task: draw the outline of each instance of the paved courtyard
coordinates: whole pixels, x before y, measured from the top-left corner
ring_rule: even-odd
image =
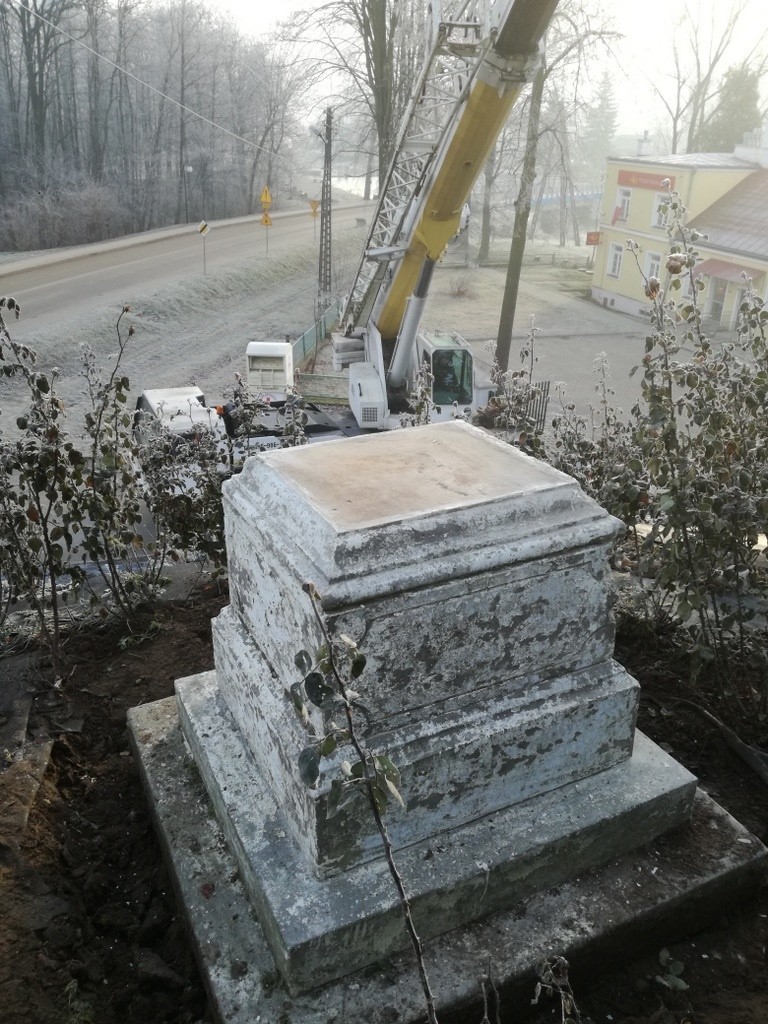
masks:
[[[630,378],[630,370],[642,360],[649,327],[642,319],[602,308],[586,298],[591,278],[586,272],[546,266],[525,266],[521,282],[513,335],[510,368],[520,367],[519,355],[533,316],[536,329],[534,379],[564,383],[564,400],[574,402],[583,413],[596,401],[595,361],[604,352],[608,363],[617,406],[628,412],[640,394],[640,373]],[[471,343],[478,364],[488,367],[492,358],[489,338],[495,341],[503,294],[505,272],[504,268],[462,269],[447,268],[436,276],[434,289],[425,315],[424,326],[429,329],[446,328],[457,330]],[[559,399],[553,387],[550,402],[550,418]],[[459,297],[462,281],[468,293]]]

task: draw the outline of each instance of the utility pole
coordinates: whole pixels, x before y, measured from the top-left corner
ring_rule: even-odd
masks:
[[[318,287],[318,308],[321,313],[331,305],[331,181],[332,159],[332,108],[326,108],[325,131],[319,135],[324,143],[324,161],[320,213],[320,237]]]

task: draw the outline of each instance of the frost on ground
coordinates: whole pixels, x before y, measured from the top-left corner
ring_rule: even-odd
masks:
[[[315,247],[298,240],[293,246],[266,258],[259,256],[163,290],[124,296],[132,311],[124,320],[137,328],[124,356],[123,371],[129,376],[134,398],[145,388],[198,384],[211,405],[232,394],[235,372],[244,372],[246,342],[299,337],[316,319],[317,267]],[[645,323],[585,301],[590,277],[582,271],[542,264],[525,267],[520,285],[512,351],[514,369],[533,316],[539,333],[536,344],[535,379],[566,382],[566,396],[585,414],[595,397],[594,360],[605,351],[612,373],[618,406],[628,411],[637,399],[639,387],[628,371],[642,358]],[[501,307],[505,277],[505,268],[452,265],[450,256],[437,269],[421,326],[426,330],[458,331],[471,343],[480,378],[488,378]],[[70,415],[70,429],[76,434],[85,404],[84,382],[80,376],[80,343],[89,342],[105,370],[116,350],[115,323],[120,311],[119,301],[94,311],[72,305],[62,310],[57,328],[25,333],[23,320],[10,325],[13,337],[36,350],[42,370],[57,366],[61,374],[58,389]],[[334,228],[334,291],[339,295],[350,287],[364,238],[359,227]],[[7,431],[24,408],[26,397],[17,385],[0,380],[0,427]],[[331,372],[330,354],[318,362],[318,372]]]
[[[177,287],[125,296],[131,312],[123,319],[124,335],[131,323],[136,332],[128,342],[121,369],[129,377],[134,398],[146,388],[198,384],[211,404],[232,394],[235,372],[244,372],[247,341],[297,338],[314,323],[317,294],[317,257],[313,248],[298,244],[289,251],[265,259],[261,257],[197,277]],[[71,431],[76,432],[86,405],[85,383],[81,375],[80,347],[85,343],[91,346],[106,375],[117,351],[116,322],[120,313],[120,304],[91,314],[75,307],[63,309],[56,329],[35,331],[34,336],[24,336],[23,321],[9,325],[12,338],[31,347],[38,355],[37,367],[45,373],[55,366],[59,371],[57,390],[67,409]],[[26,390],[17,382],[1,380],[0,399],[3,414],[2,427],[7,431],[26,406]],[[350,231],[336,233],[333,246],[346,251],[359,248],[359,232]]]

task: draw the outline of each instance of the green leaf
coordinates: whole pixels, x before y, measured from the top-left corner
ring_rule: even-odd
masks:
[[[386,813],[388,802],[388,794],[386,789],[376,783],[371,786],[371,791],[377,811],[382,815]]]
[[[300,777],[304,783],[310,788],[314,786],[319,774],[320,754],[318,745],[314,744],[303,749],[299,754],[298,763]]]
[[[301,713],[304,706],[302,691],[302,683],[298,682],[291,685],[289,692],[295,709]]]
[[[662,977],[657,975],[656,978],[657,982],[670,989],[681,991],[685,991],[689,990],[689,985],[679,977],[671,974],[668,974]]]
[[[295,656],[294,660],[297,668],[305,675],[310,672],[312,665],[312,661],[309,653],[305,650],[300,650]]]
[[[330,756],[337,748],[338,744],[336,738],[333,734],[328,734],[321,742],[319,748],[320,754],[324,757]]]
[[[395,784],[387,777],[385,780],[388,791],[397,801],[404,810],[405,808],[405,804],[399,791]]]
[[[353,679],[359,677],[365,669],[366,663],[366,656],[360,652],[356,652],[352,660],[350,668],[350,674]]]
[[[328,818],[332,817],[339,808],[341,799],[345,789],[344,783],[338,779],[334,779],[331,784],[331,788],[328,797],[326,806]]]
[[[359,789],[360,784],[351,782],[344,780],[336,779],[331,782],[331,788],[327,803],[327,817],[330,818],[338,811],[342,809],[350,803],[355,797]]]
[[[317,707],[321,707],[328,698],[335,696],[335,690],[325,682],[323,676],[318,672],[311,672],[306,677],[304,681],[304,688],[308,699]]]
[[[401,778],[399,771],[389,757],[385,755],[377,755],[374,760],[375,768],[382,773],[386,779],[392,782],[397,786],[400,786]]]

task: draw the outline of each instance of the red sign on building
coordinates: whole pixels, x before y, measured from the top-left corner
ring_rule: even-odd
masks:
[[[671,175],[659,174],[654,174],[646,172],[629,170],[619,170],[618,175],[618,185],[628,187],[644,188],[656,190],[660,190],[665,187],[662,183],[668,182],[668,188],[674,188],[675,182],[675,177]]]
[[[601,243],[601,237],[602,233],[599,231],[590,231],[586,233],[586,246],[595,246]]]

